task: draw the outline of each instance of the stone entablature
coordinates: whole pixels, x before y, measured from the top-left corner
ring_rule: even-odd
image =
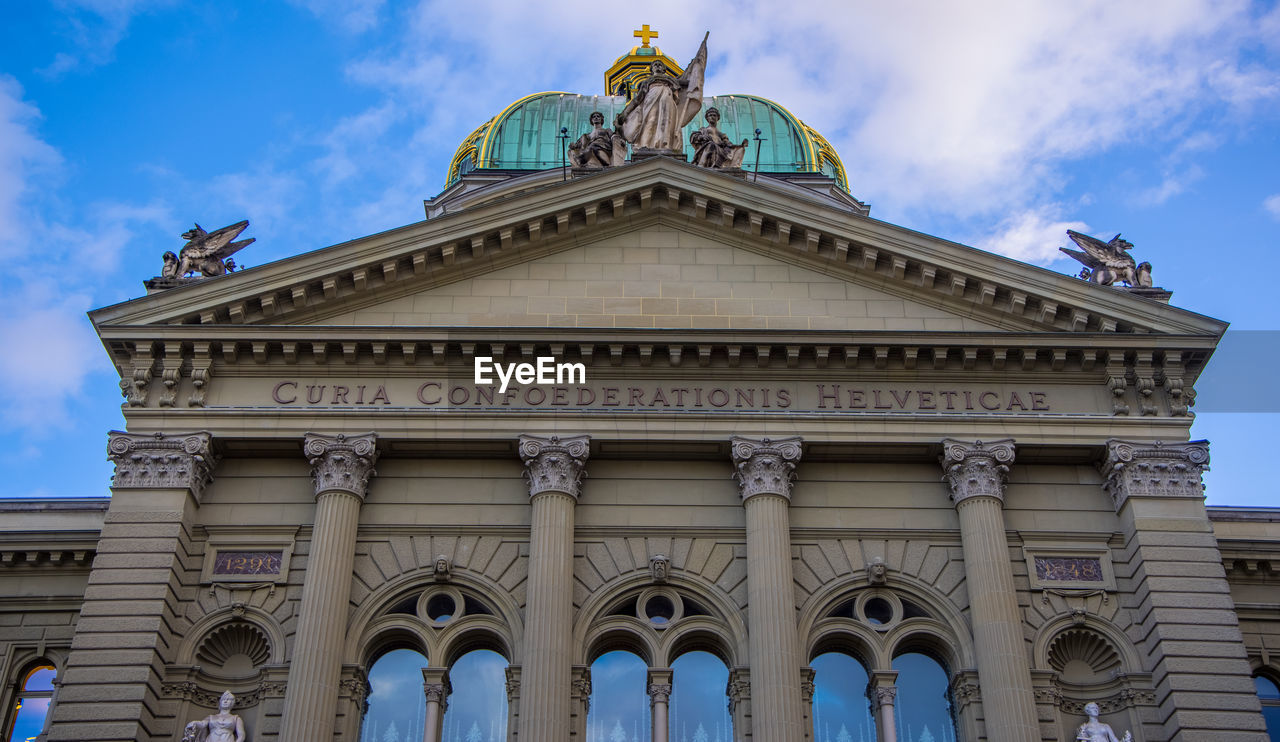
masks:
[[[1104,488],[1111,496],[1118,512],[1130,497],[1171,497],[1204,498],[1202,474],[1209,462],[1208,441],[1178,442],[1141,442],[1112,439],[1107,442],[1107,455],[1101,466],[1105,479]]]
[[[216,458],[212,448],[212,435],[207,432],[199,432],[167,435],[160,433],[144,435],[113,431],[109,435],[108,452],[116,468],[112,483],[113,489],[137,488],[172,488],[187,489],[198,503],[206,485],[211,481]]]

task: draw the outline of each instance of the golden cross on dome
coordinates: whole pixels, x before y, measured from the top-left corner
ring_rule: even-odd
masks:
[[[650,47],[650,38],[657,38],[660,34],[656,31],[651,31],[649,24],[643,24],[642,29],[633,31],[633,36],[642,39],[642,47]]]

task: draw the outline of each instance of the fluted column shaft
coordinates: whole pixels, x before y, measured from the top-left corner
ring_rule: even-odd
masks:
[[[280,739],[316,742],[333,739],[342,661],[342,645],[344,641],[359,514],[377,455],[374,435],[333,437],[308,434],[304,449],[312,464],[317,504],[288,682]]]
[[[1003,516],[1004,484],[1008,469],[1015,456],[1012,439],[987,443],[945,440],[942,463],[959,520],[987,737],[993,740],[1037,740],[1040,734],[1029,668],[1029,660],[1014,583]]]
[[[804,718],[801,700],[800,669],[805,663],[800,654],[794,606],[789,517],[791,487],[796,462],[801,458],[800,438],[777,441],[736,438],[732,442],[732,453],[745,509],[747,554],[749,642],[752,695],[752,733],[754,742],[792,742],[803,738]]]
[[[519,718],[519,739],[523,742],[563,742],[570,734],[570,706],[572,671],[572,579],[574,510],[589,449],[586,435],[563,439],[521,436],[519,453],[525,464],[525,476],[529,480],[532,511],[531,518],[525,625],[525,650],[521,672],[521,712]]]

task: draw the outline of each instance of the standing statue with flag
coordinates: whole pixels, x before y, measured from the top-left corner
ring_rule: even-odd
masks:
[[[616,130],[638,150],[683,151],[682,128],[695,118],[701,109],[704,75],[706,64],[708,31],[697,53],[679,77],[672,77],[661,62],[655,60],[650,67],[651,73],[640,82],[633,97],[615,120]]]

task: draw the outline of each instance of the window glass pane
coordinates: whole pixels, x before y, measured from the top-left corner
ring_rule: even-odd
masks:
[[[1268,678],[1261,676],[1254,676],[1256,691],[1260,699],[1269,700],[1280,700],[1280,690],[1275,683]]]
[[[23,698],[19,700],[21,705],[18,710],[14,728],[9,738],[10,742],[24,742],[34,739],[42,731],[45,718],[49,708],[50,698]]]
[[[821,655],[810,663],[815,672],[815,689],[813,705],[814,734],[817,742],[877,742],[876,731],[866,694],[869,677],[862,664],[849,655],[834,652]]]
[[[1280,706],[1263,706],[1263,714],[1266,724],[1267,731],[1272,742],[1280,742]]]
[[[902,654],[893,660],[892,668],[898,672],[895,711],[898,741],[903,742],[955,742],[955,732],[948,697],[948,677],[940,664],[926,655],[915,653]]]
[[[693,651],[682,655],[672,663],[673,675],[673,693],[671,698],[669,734],[671,742],[731,742],[732,729],[728,708],[726,689],[728,681],[728,669],[718,657],[707,652]]]
[[[421,653],[408,649],[398,649],[385,654],[374,663],[369,672],[370,694],[368,700],[369,708],[364,720],[361,737],[362,742],[404,742],[421,740],[425,713],[425,699],[421,669],[427,666],[427,659]]]
[[[507,735],[506,669],[509,662],[501,655],[491,650],[478,650],[467,653],[451,666],[449,674],[452,690],[445,716],[443,738],[444,742],[505,742]],[[413,742],[420,740],[420,735]]]
[[[26,679],[23,690],[28,691],[53,691],[53,681],[56,675],[54,668],[50,666],[36,668],[30,673]]]
[[[649,742],[651,718],[647,692],[647,665],[638,655],[625,651],[613,651],[604,654],[591,664],[592,692],[588,714],[587,742]]]

